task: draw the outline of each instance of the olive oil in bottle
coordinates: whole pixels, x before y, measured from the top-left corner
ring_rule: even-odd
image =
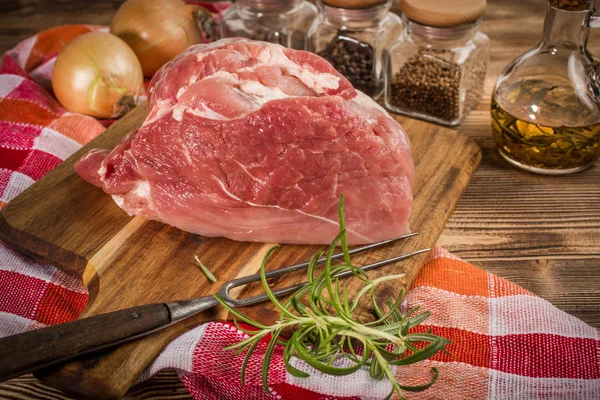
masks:
[[[492,125],[495,141],[501,155],[513,165],[532,172],[557,175],[578,172],[593,164],[600,156],[600,63],[586,48],[592,21],[597,19],[593,0],[548,0],[548,4],[542,40],[534,47],[509,63],[498,78],[492,97]]]
[[[587,168],[600,156],[600,120],[595,112],[589,112],[581,106],[580,99],[570,86],[553,85],[541,80],[529,80],[514,86],[509,86],[494,94],[491,110],[494,139],[501,155],[512,164],[533,172],[549,174],[563,174],[572,173]]]

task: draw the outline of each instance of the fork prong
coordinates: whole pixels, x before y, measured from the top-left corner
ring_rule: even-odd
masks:
[[[229,292],[232,288],[256,281],[260,279],[260,273],[249,277],[237,279],[224,284],[219,291],[219,296],[224,300],[234,307],[241,307],[257,303],[265,300],[268,298],[265,294],[243,299],[233,299]],[[360,267],[362,270],[366,271],[394,263],[432,250],[428,248],[401,255],[388,259],[379,261]],[[273,292],[277,296],[279,296],[294,292],[308,283],[297,284],[290,287],[277,290]],[[340,278],[353,274],[352,271],[346,271],[334,276]],[[282,270],[289,274],[291,267],[296,267],[300,264],[273,272],[279,272],[279,276]],[[368,246],[372,246],[368,248],[374,248],[381,245],[383,242]],[[396,238],[385,242],[390,243],[401,238]],[[355,249],[363,252],[366,248]],[[249,281],[240,283],[243,280],[251,278]],[[415,236],[417,234],[411,234],[407,237]],[[299,269],[301,268],[295,268],[294,271]],[[258,279],[255,278],[258,274]],[[302,263],[307,265],[309,263]]]
[[[260,274],[256,274],[231,280],[225,283],[220,289],[219,296],[227,301],[236,301],[230,296],[229,291],[234,288],[258,281],[261,279]],[[416,232],[407,234],[394,238],[363,246],[349,250],[349,254],[352,255],[369,250],[404,239],[410,238],[419,235]],[[304,262],[275,270],[266,272],[267,279],[284,275],[293,272],[307,268],[310,262]],[[343,252],[334,254],[331,258],[331,261],[343,258]],[[317,264],[322,264],[326,259],[324,256],[317,261]]]
[[[349,251],[349,256],[380,247],[384,245],[388,244],[404,239],[410,238],[418,235],[418,233],[410,233],[398,237],[355,248]],[[310,262],[304,262],[298,264],[268,272],[266,273],[266,277],[269,278],[275,277],[293,272],[307,268]],[[343,258],[344,254],[341,252],[332,255],[331,260],[335,260]],[[317,265],[325,262],[326,258],[327,257],[323,257],[317,260]],[[260,280],[260,274],[259,277]]]
[[[396,262],[401,261],[414,256],[417,255],[428,252],[432,249],[427,247],[427,249],[423,249],[388,259],[379,261],[360,267],[360,269],[366,271],[382,267]],[[346,271],[341,273],[334,276],[335,277],[344,277],[352,274],[352,271]]]

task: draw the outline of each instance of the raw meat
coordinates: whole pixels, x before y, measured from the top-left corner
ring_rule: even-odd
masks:
[[[157,72],[150,85],[148,103],[150,112],[142,127],[129,135],[113,150],[92,150],[74,166],[81,177],[104,190],[127,213],[161,221],[187,231],[206,236],[220,236],[242,241],[329,244],[338,232],[337,209],[340,194],[344,194],[349,243],[354,244],[374,242],[407,233],[412,204],[412,185],[414,170],[407,137],[398,123],[370,98],[358,91],[326,61],[315,54],[287,49],[278,45],[238,38],[191,47]]]

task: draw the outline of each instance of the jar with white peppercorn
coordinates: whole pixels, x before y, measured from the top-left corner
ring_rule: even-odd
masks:
[[[274,43],[298,50],[306,50],[306,38],[308,30],[317,16],[317,8],[312,4],[303,0],[237,0],[224,14],[221,23],[221,38],[242,37]]]
[[[383,72],[388,49],[397,39],[402,29],[401,18],[389,11],[393,0],[318,0],[319,15],[308,33],[307,49],[319,55],[327,60],[359,90],[374,98],[379,97],[383,90]]]
[[[385,105],[390,111],[448,126],[457,126],[465,117],[479,102],[482,95],[489,54],[489,38],[477,30],[486,7],[486,0],[402,0],[401,5],[405,28],[398,42],[391,47],[385,77]]]

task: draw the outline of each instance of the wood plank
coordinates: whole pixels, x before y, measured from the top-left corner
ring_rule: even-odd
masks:
[[[167,369],[161,371],[151,378],[132,387],[130,391],[121,398],[121,400],[161,400],[165,399],[182,400],[189,400],[193,398],[182,383],[174,369]],[[18,378],[13,379],[0,385],[0,399],[23,400],[33,399],[52,400],[80,400],[79,398],[64,393],[58,390],[48,386],[41,382],[32,375],[28,374]]]
[[[90,2],[84,0],[60,2],[48,0],[11,0],[0,2],[0,52],[3,53],[13,47],[19,42],[32,36],[43,30],[66,24],[88,24],[109,25],[114,13],[123,2],[123,0],[109,0]]]
[[[81,277],[90,289],[90,299],[83,317],[152,302],[164,302],[212,294],[224,281],[255,273],[269,244],[245,243],[219,238],[205,238],[184,232],[159,222],[129,217],[104,192],[79,179],[72,166],[89,148],[112,148],[128,133],[141,125],[146,115],[146,105],[141,105],[20,195],[5,207],[0,218],[0,238],[31,255]],[[415,120],[402,119],[412,141],[412,152],[416,167],[414,208],[410,224],[412,229],[421,233],[418,237],[357,257],[359,264],[433,246],[480,160],[481,154],[477,144],[455,131]],[[215,313],[204,313],[149,337],[100,356],[69,364],[61,369],[45,371],[37,374],[47,384],[83,397],[96,398],[113,398],[122,396],[167,343],[191,327],[210,319],[228,317],[222,310]],[[401,287],[407,289],[418,273],[426,256],[422,255],[374,272],[374,276],[402,271],[407,275],[400,286],[396,281],[381,288],[382,302],[397,295]],[[324,246],[299,246],[285,245],[271,258],[270,269],[306,260]],[[273,322],[276,317],[275,310],[267,305],[258,305],[246,311],[261,323]],[[219,279],[218,285],[210,285],[193,261],[196,254],[207,264]],[[278,279],[275,284],[282,287],[305,280],[303,272]],[[243,295],[262,289],[257,286],[244,289]],[[358,283],[348,284],[350,295],[357,290]],[[362,316],[370,315],[372,311],[365,307]]]

